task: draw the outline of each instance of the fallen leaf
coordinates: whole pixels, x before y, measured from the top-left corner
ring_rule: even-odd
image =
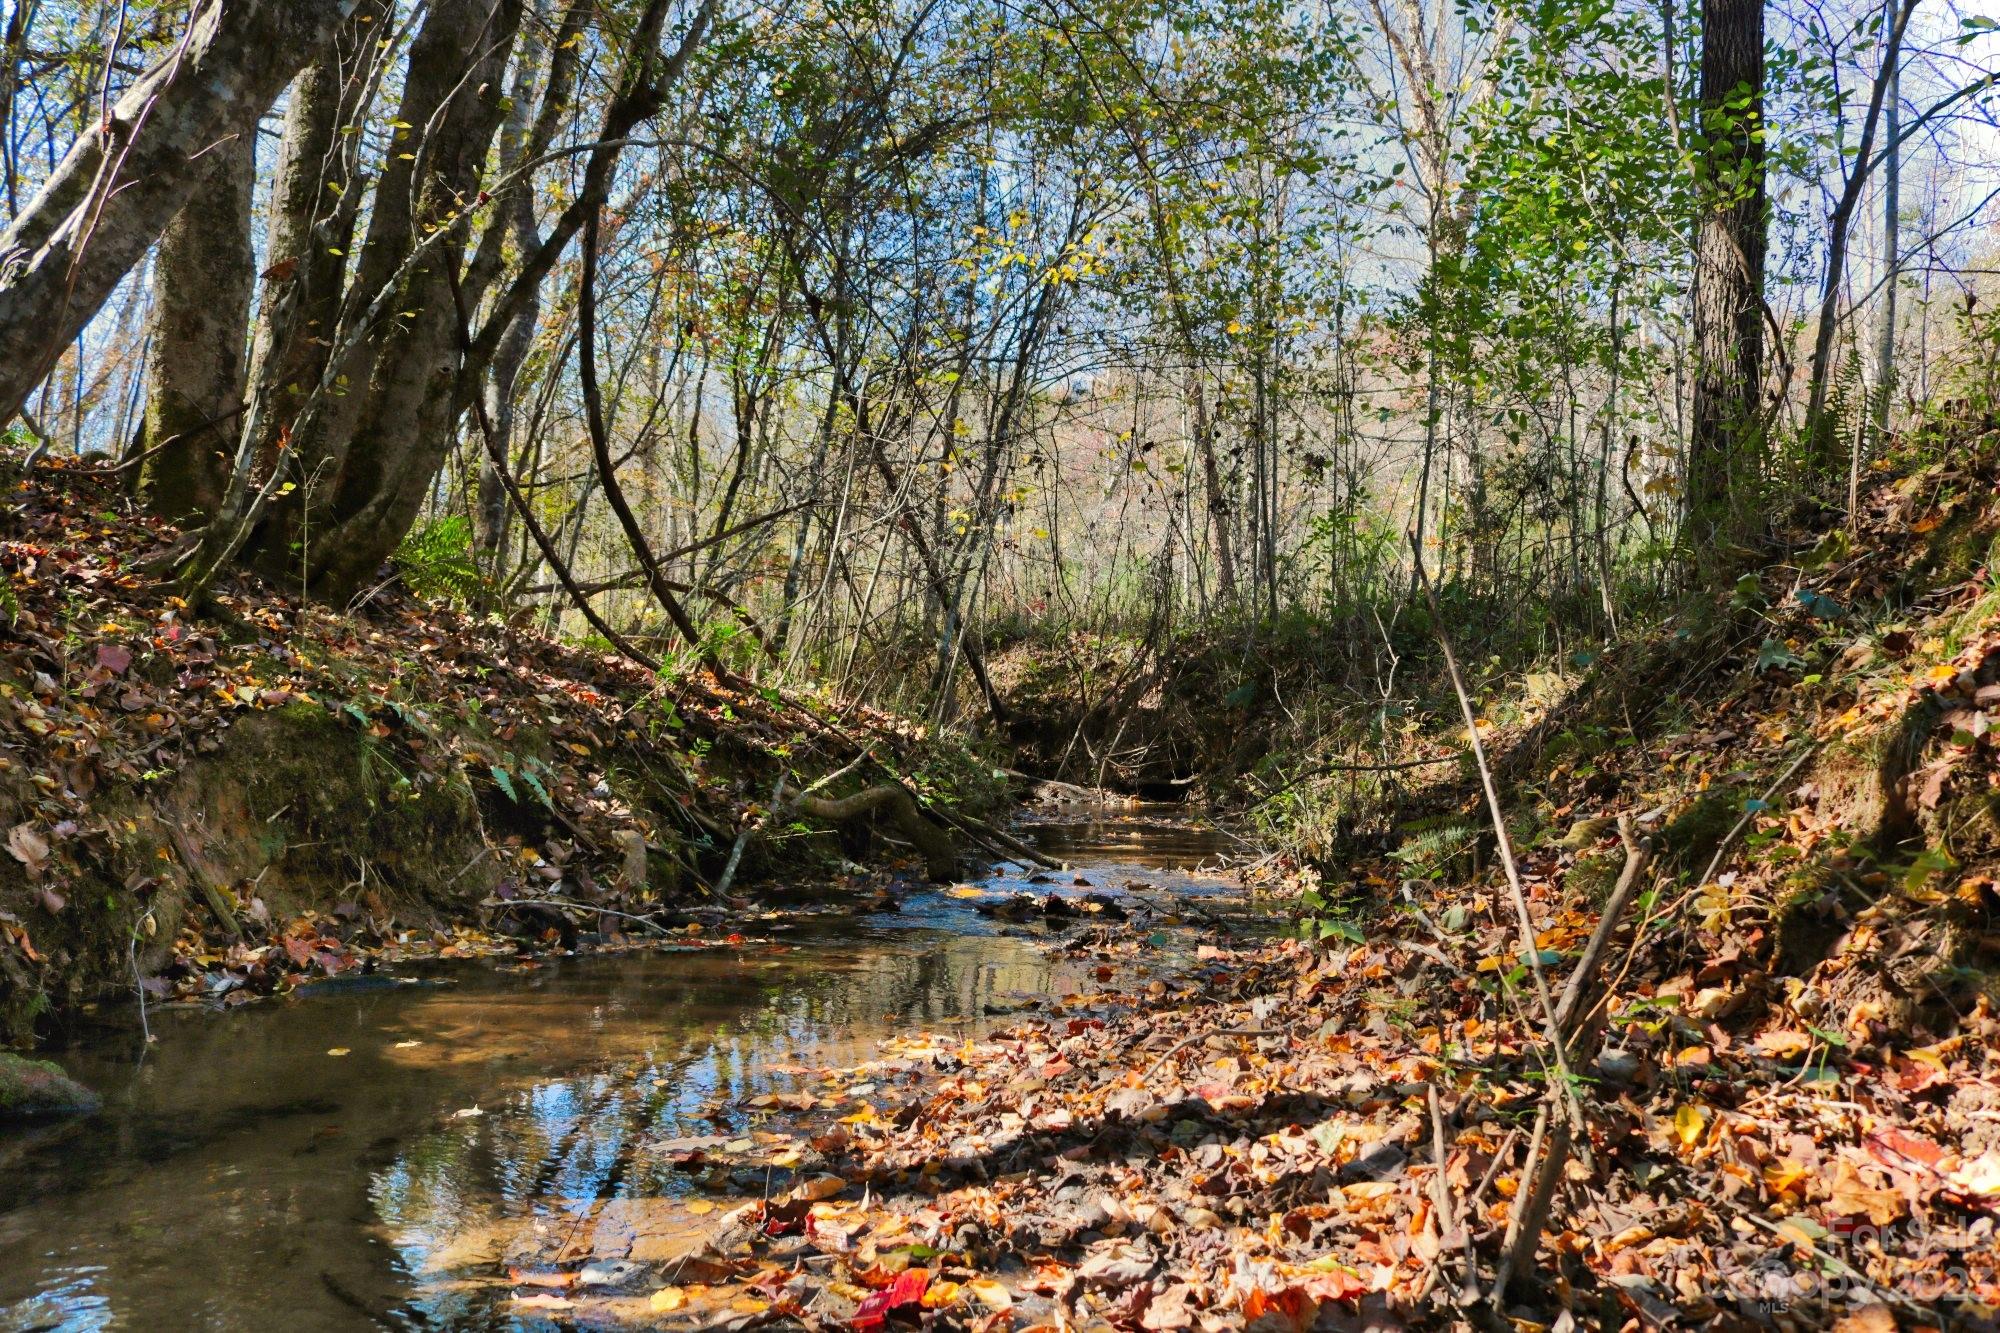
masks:
[[[860,1330],[882,1327],[890,1313],[921,1301],[929,1285],[931,1272],[923,1268],[911,1268],[898,1275],[890,1286],[872,1295],[862,1302],[850,1320],[850,1327]]]
[[[25,822],[11,827],[7,839],[7,846],[11,855],[28,869],[31,874],[38,875],[45,870],[49,855],[49,846],[46,838],[35,829],[33,824]]]
[[[1008,1288],[998,1281],[990,1279],[974,1279],[963,1284],[977,1299],[989,1309],[998,1312],[1010,1310],[1015,1302]]]
[[[1906,1200],[1899,1191],[1870,1186],[1861,1178],[1852,1163],[1843,1160],[1838,1163],[1828,1208],[1834,1213],[1845,1216],[1866,1216],[1876,1227],[1887,1226],[1899,1219],[1906,1210]]]
[[[1692,1149],[1700,1140],[1706,1125],[1706,1116],[1701,1108],[1691,1104],[1680,1107],[1676,1112],[1674,1123],[1676,1132],[1684,1149]]]
[[[1892,1311],[1886,1305],[1874,1304],[1848,1313],[1837,1319],[1832,1326],[1833,1333],[1897,1333],[1898,1324]]]

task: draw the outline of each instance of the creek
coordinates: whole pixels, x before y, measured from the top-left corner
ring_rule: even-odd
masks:
[[[1188,821],[1125,811],[1075,811],[1020,826],[1040,848],[1081,873],[1037,876],[1007,865],[962,887],[913,891],[895,912],[774,916],[733,925],[745,942],[499,964],[460,963],[411,978],[366,978],[220,1013],[201,1009],[154,1011],[148,1047],[132,1014],[110,1015],[54,1059],[105,1097],[102,1114],[60,1125],[0,1131],[0,1331],[568,1327],[521,1308],[493,1257],[497,1238],[524,1226],[553,1226],[610,1209],[686,1211],[701,1187],[664,1147],[692,1136],[750,1132],[746,1101],[823,1084],[829,1070],[867,1061],[883,1038],[923,1031],[979,1036],[1028,1007],[1087,986],[1086,964],[1059,956],[1044,925],[1007,924],[975,909],[1022,892],[1150,903],[1227,891],[1213,871],[1225,837]]]

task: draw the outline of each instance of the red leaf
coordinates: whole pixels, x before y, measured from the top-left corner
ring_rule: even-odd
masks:
[[[1870,1155],[1885,1166],[1906,1170],[1915,1165],[1935,1169],[1945,1152],[1942,1146],[1925,1137],[1899,1128],[1892,1127],[1867,1136],[1865,1145]]]
[[[850,1321],[850,1327],[857,1330],[879,1328],[885,1323],[888,1315],[899,1309],[920,1303],[930,1281],[929,1270],[921,1268],[911,1268],[900,1274],[889,1288],[871,1295],[860,1304]]]

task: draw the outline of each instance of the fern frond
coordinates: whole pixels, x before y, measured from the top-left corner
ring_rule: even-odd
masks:
[[[450,515],[412,531],[399,546],[392,558],[408,587],[419,596],[467,603],[476,599],[486,586],[472,552],[472,532],[469,520],[462,515]]]

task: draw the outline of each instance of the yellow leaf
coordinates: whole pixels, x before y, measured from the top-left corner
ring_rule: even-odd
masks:
[[[668,1286],[653,1292],[649,1301],[650,1309],[655,1312],[669,1312],[679,1310],[687,1303],[687,1293],[680,1287]]]
[[[960,1300],[961,1287],[958,1283],[944,1281],[933,1283],[925,1290],[920,1302],[923,1309],[946,1309],[956,1304]]]
[[[1011,1309],[1013,1302],[1011,1292],[1000,1282],[989,1279],[975,1279],[963,1285],[983,1304],[993,1311],[1005,1311]]]
[[[350,1054],[350,1048],[342,1047],[335,1047],[328,1050],[326,1054],[332,1057],[343,1057]]]
[[[809,1199],[815,1202],[829,1200],[843,1191],[847,1183],[843,1178],[833,1175],[820,1175],[807,1180],[798,1185],[793,1192],[794,1197]]]
[[[1690,1104],[1682,1106],[1675,1114],[1675,1128],[1684,1148],[1692,1148],[1699,1142],[1706,1125],[1706,1114],[1698,1107]]]
[[[1927,679],[1933,682],[1940,682],[1954,680],[1958,674],[1958,668],[1949,664],[1941,663],[1931,667],[1927,673]]]
[[[1815,1039],[1803,1032],[1788,1029],[1767,1032],[1759,1036],[1756,1043],[1759,1050],[1767,1055],[1781,1058],[1810,1050],[1815,1044]]]
[[[1781,1197],[1803,1193],[1801,1187],[1809,1173],[1801,1163],[1791,1159],[1786,1159],[1778,1163],[1764,1168],[1762,1174],[1764,1182],[1774,1195]]]
[[[705,1200],[691,1200],[686,1205],[686,1210],[691,1214],[699,1216],[714,1212],[717,1206],[713,1201]]]

